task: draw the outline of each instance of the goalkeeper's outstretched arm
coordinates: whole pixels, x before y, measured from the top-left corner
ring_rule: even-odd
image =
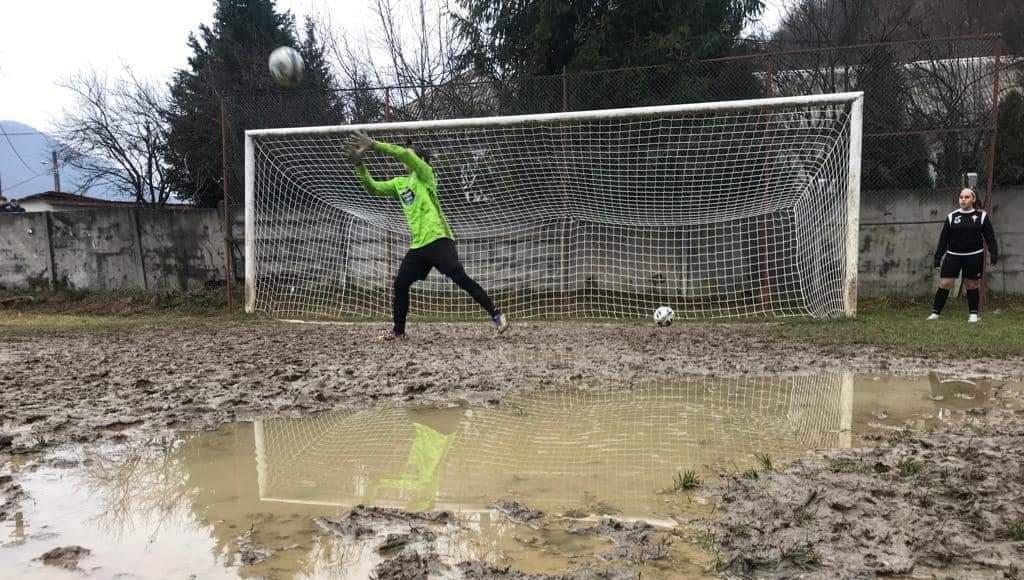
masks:
[[[379,196],[385,197],[394,196],[397,190],[395,182],[395,179],[384,181],[377,181],[373,179],[364,163],[360,160],[356,170],[356,175],[366,190],[370,193]]]
[[[411,148],[403,147],[380,141],[376,141],[361,132],[356,132],[353,138],[351,154],[355,163],[360,165],[363,156],[367,151],[372,150],[392,156],[404,164],[416,175],[419,180],[432,187],[436,187],[435,180],[432,167]]]
[[[399,146],[380,141],[373,141],[373,148],[375,151],[389,155],[397,159],[407,166],[411,171],[415,173],[420,180],[430,185],[434,185],[434,176],[432,168],[428,163],[418,156],[413,149]]]
[[[396,179],[381,182],[373,179],[365,165],[363,158],[366,152],[372,147],[374,142],[363,134],[357,132],[350,146],[348,153],[350,161],[356,165],[356,175],[363,186],[369,193],[383,197],[394,196],[397,192],[397,186]]]

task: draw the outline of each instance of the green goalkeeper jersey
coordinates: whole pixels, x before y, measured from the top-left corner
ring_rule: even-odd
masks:
[[[389,155],[401,161],[411,170],[410,175],[380,182],[373,179],[364,164],[357,166],[357,176],[367,190],[376,195],[395,198],[400,202],[412,236],[410,248],[417,249],[443,238],[455,239],[453,233],[441,208],[437,198],[437,184],[431,167],[410,149],[378,141],[374,145],[375,151]]]

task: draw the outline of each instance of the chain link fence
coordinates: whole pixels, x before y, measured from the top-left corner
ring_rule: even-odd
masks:
[[[244,130],[252,129],[459,118],[571,111],[857,91],[865,92],[862,174],[861,295],[917,295],[929,292],[934,282],[929,250],[920,256],[888,257],[911,237],[929,240],[921,249],[935,241],[943,215],[956,207],[956,197],[966,172],[978,172],[983,205],[991,209],[999,187],[992,179],[999,100],[1010,91],[1021,90],[1024,60],[1002,53],[1001,37],[996,35],[816,48],[744,47],[740,54],[692,63],[508,79],[469,79],[438,86],[369,87],[328,92],[299,91],[228,95],[222,101],[225,130],[224,156],[225,202],[235,222],[234,235],[242,235],[241,213],[244,179]],[[236,275],[242,272],[242,243],[234,243]],[[879,243],[890,246],[875,257]]]

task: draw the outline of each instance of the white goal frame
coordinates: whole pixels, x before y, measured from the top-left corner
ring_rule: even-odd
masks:
[[[256,283],[259,265],[255,260],[257,239],[256,216],[256,140],[263,137],[332,135],[349,134],[355,131],[367,131],[371,134],[383,131],[403,131],[423,129],[458,129],[496,127],[512,127],[530,124],[623,119],[628,118],[639,119],[667,114],[677,114],[760,110],[769,112],[773,109],[807,105],[849,105],[849,124],[845,238],[839,245],[845,249],[845,259],[841,314],[853,318],[857,312],[857,301],[861,167],[863,135],[863,91],[842,93],[713,102],[677,105],[557,113],[425,121],[250,130],[245,131],[244,155],[245,165],[244,207],[245,219],[245,309],[249,314],[256,311]]]

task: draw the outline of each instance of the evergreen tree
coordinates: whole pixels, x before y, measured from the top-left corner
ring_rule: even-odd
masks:
[[[306,24],[306,37],[300,45],[297,40],[294,18],[289,11],[279,12],[273,0],[216,0],[213,26],[200,25],[198,32],[189,36],[188,45],[192,52],[187,68],[176,71],[172,78],[167,161],[170,167],[169,179],[181,198],[203,207],[214,207],[223,197],[223,177],[221,109],[223,102],[228,122],[227,167],[233,199],[240,199],[241,134],[245,129],[293,124],[310,117],[314,123],[324,118],[336,117],[338,106],[332,92],[334,81],[325,62],[323,49],[311,24]],[[294,89],[283,90],[274,85],[268,70],[267,59],[271,51],[278,46],[297,46],[306,62],[304,82]]]
[[[752,71],[701,65],[697,60],[729,53],[736,45],[744,24],[761,13],[763,0],[636,0],[628,3],[605,0],[527,0],[507,2],[488,0],[460,0],[459,32],[468,47],[464,63],[480,76],[497,80],[502,113],[523,113],[676,103],[737,97],[753,97],[758,93]],[[662,68],[570,77],[564,96],[560,78],[530,79],[539,75],[551,75],[654,65],[670,65]]]
[[[1024,96],[1016,90],[1009,93],[1000,104],[998,119],[997,148],[994,171],[995,181],[1001,185],[1024,185]]]
[[[469,47],[467,61],[478,71],[495,77],[551,74],[560,73],[564,66],[571,71],[668,64],[721,55],[733,47],[746,22],[759,15],[763,8],[763,0],[636,0],[629,2],[606,0],[524,0],[505,2],[490,0],[459,0],[464,15],[459,22],[459,31]]]
[[[878,48],[871,51],[859,69],[857,80],[858,90],[865,90],[863,131],[866,135],[863,146],[862,169],[862,181],[864,190],[932,188],[933,183],[929,172],[930,156],[926,142],[921,135],[879,135],[895,133],[906,129],[908,124],[908,89],[900,63],[895,58],[890,49]]]

